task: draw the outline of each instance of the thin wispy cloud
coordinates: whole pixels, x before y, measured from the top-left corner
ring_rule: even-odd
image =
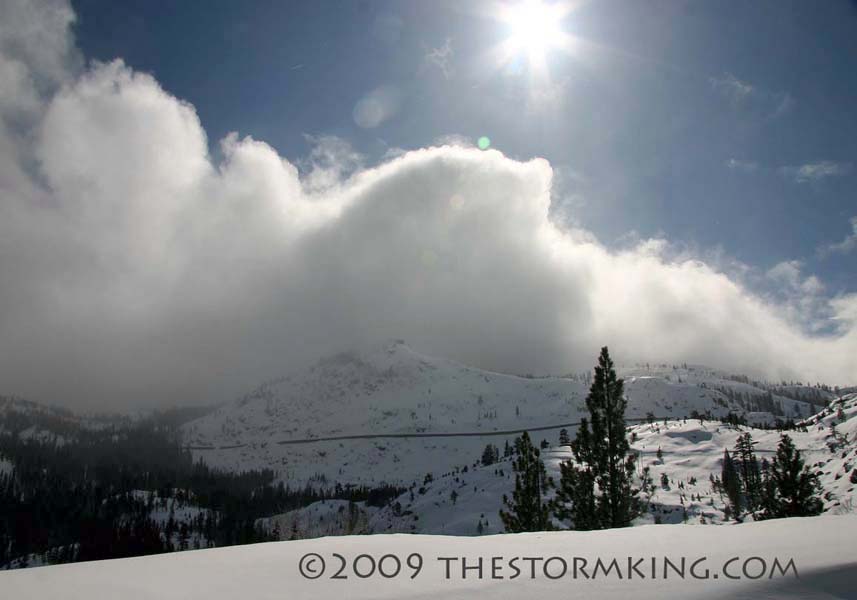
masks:
[[[762,88],[740,79],[730,72],[726,72],[722,76],[709,78],[709,82],[713,90],[726,99],[734,109],[751,109],[760,112],[766,119],[776,119],[787,114],[794,108],[796,101],[790,93],[785,91],[773,91]]]
[[[819,247],[818,254],[821,258],[834,254],[847,254],[857,249],[857,215],[849,220],[852,230],[845,238],[838,242]]]
[[[796,103],[793,97],[788,92],[777,92],[772,95],[775,105],[774,109],[770,115],[771,118],[775,119],[788,113],[792,110]]]
[[[749,97],[755,92],[755,88],[750,84],[737,78],[731,73],[726,73],[719,77],[709,77],[709,83],[714,89],[722,94],[734,104],[739,104]]]
[[[424,59],[426,64],[439,69],[447,80],[453,73],[453,67],[452,62],[454,54],[451,38],[447,38],[444,43],[439,47],[429,49],[426,53]]]
[[[780,168],[780,173],[784,176],[793,180],[797,183],[805,183],[822,180],[830,177],[843,176],[849,174],[852,169],[851,163],[839,162],[825,160],[794,166],[785,166]]]
[[[759,170],[759,166],[757,162],[753,161],[747,161],[731,158],[724,164],[731,170],[732,170],[747,174],[754,173]]]

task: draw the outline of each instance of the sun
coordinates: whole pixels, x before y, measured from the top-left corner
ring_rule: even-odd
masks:
[[[528,57],[531,64],[542,64],[549,49],[562,47],[566,42],[568,37],[561,27],[562,20],[568,11],[566,6],[559,3],[548,4],[539,0],[525,0],[517,4],[506,8],[501,16],[502,20],[508,24],[511,30],[511,37],[506,41],[507,50],[512,54],[525,53]]]
[[[585,49],[584,41],[564,29],[569,26],[570,16],[587,0],[485,0],[489,3],[477,14],[490,18],[502,26],[504,35],[499,42],[485,50],[483,65],[492,71],[498,71],[510,78],[526,77],[526,84],[536,97],[544,99],[552,97],[556,88],[552,81],[551,68],[563,69],[562,59],[576,56]]]

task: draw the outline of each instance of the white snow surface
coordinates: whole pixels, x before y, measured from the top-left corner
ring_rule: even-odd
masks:
[[[135,558],[44,567],[0,573],[0,589],[5,597],[21,600],[55,598],[88,600],[94,598],[212,600],[255,599],[337,599],[511,598],[566,599],[572,597],[629,599],[788,598],[820,599],[857,597],[857,515],[774,520],[726,527],[647,526],[596,532],[559,532],[503,535],[474,538],[410,535],[358,536],[260,544]],[[398,556],[404,565],[398,577],[356,577],[350,568],[359,554],[371,554],[376,560],[389,553]],[[300,557],[315,552],[325,560],[326,568],[320,579],[310,580],[301,576],[298,569]],[[662,577],[663,557],[676,564],[686,559],[684,579],[669,571],[666,579]],[[619,578],[615,569],[591,578],[597,558],[607,565],[615,559],[624,577]],[[413,580],[405,560],[414,552],[422,555],[423,567]],[[628,578],[628,559],[643,559],[642,574]],[[344,580],[330,580],[341,564],[331,553],[342,554],[347,566]],[[462,556],[471,567],[483,560],[482,579],[472,569],[462,578]],[[798,578],[790,568],[784,577],[772,567],[775,559],[784,567],[792,558]],[[543,567],[551,557],[562,557],[568,569],[563,577],[561,561],[553,559],[547,572],[558,579],[546,578]],[[535,578],[520,557],[536,557]],[[574,557],[588,561],[574,579]],[[694,572],[706,579],[690,577],[690,564],[705,556]],[[511,558],[518,557],[519,577],[512,579]],[[370,564],[364,557],[357,567],[365,574]],[[656,557],[655,579],[651,577],[650,557]],[[764,575],[754,580],[741,576],[744,566],[750,576]],[[490,565],[500,566],[493,574],[504,578],[493,580]],[[437,557],[456,557],[454,562],[439,561]],[[743,577],[739,580],[728,580],[726,573]],[[387,572],[394,571],[389,558]]]

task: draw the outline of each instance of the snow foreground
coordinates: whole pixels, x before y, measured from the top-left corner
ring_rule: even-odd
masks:
[[[63,565],[1,573],[0,584],[4,598],[29,599],[61,598],[186,599],[225,600],[245,599],[406,598],[568,598],[575,595],[592,598],[742,598],[857,598],[857,515],[845,515],[775,520],[728,527],[647,526],[609,531],[512,534],[475,538],[411,535],[358,536],[260,544],[136,558]],[[462,570],[462,566],[476,567],[482,557],[482,578],[477,568]],[[684,577],[678,574],[684,558]],[[319,557],[326,563],[323,573]],[[637,569],[629,568],[629,557]]]

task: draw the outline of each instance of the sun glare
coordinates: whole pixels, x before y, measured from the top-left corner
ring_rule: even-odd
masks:
[[[562,12],[559,6],[546,4],[537,0],[528,0],[509,9],[506,18],[512,29],[511,45],[515,51],[523,51],[532,57],[542,58],[548,49],[561,44],[563,37],[563,33],[560,27]]]
[[[524,0],[518,4],[508,7],[502,16],[502,20],[508,24],[512,33],[505,46],[509,54],[516,55],[522,53],[526,54],[532,66],[543,66],[548,50],[565,46],[569,37],[562,30],[561,23],[568,10],[565,5],[558,3],[549,4],[540,0]]]

